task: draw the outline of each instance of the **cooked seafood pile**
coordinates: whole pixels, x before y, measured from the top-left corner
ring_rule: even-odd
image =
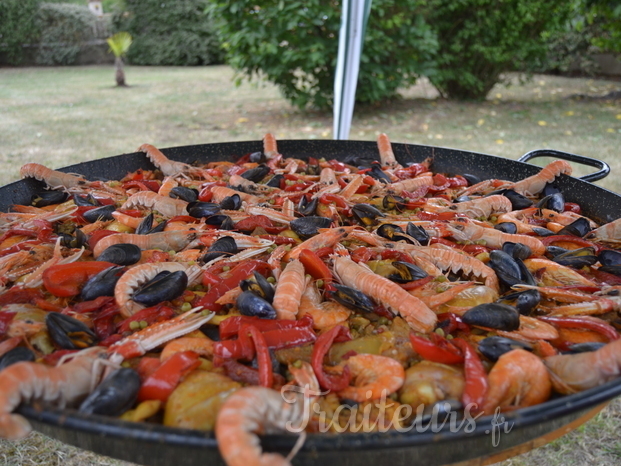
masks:
[[[230,465],[289,463],[277,454],[262,453],[256,434],[290,430],[297,424],[307,433],[355,430],[364,416],[394,429],[406,429],[420,412],[428,413],[447,400],[455,411],[475,415],[509,411],[542,403],[555,394],[571,394],[609,382],[621,374],[621,297],[621,219],[602,226],[581,214],[580,206],[566,201],[554,181],[557,177],[571,174],[571,165],[557,159],[533,176],[520,181],[480,180],[471,175],[433,173],[433,159],[402,167],[395,158],[386,134],[378,138],[379,163],[350,157],[346,162],[318,157],[301,160],[279,153],[274,136],[267,134],[263,151],[245,155],[238,161],[191,165],[171,160],[150,144],[139,147],[157,168],[129,173],[121,180],[102,182],[56,171],[31,162],[22,167],[21,174],[44,182],[49,189],[34,195],[30,205],[16,205],[0,219],[0,436],[15,439],[29,434],[28,420],[12,412],[23,402],[113,416],[130,421],[215,431],[222,457]],[[378,430],[377,422],[363,424],[362,431]]]

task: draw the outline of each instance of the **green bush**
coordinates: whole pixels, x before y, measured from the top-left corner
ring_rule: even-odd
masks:
[[[4,53],[9,64],[18,64],[24,59],[24,54],[23,45],[31,43],[36,40],[38,33],[36,22],[36,17],[39,6],[40,0],[0,0],[0,52]]]
[[[448,98],[482,100],[496,83],[500,82],[502,73],[511,70],[535,70],[545,59],[547,50],[546,37],[564,26],[571,10],[571,2],[558,2],[546,0],[420,0],[418,4],[423,12],[426,20],[437,34],[440,46],[437,56],[438,73],[429,76],[430,80],[443,96]]]
[[[603,51],[617,53],[621,53],[621,3],[617,0],[582,0],[586,2],[586,21],[588,25],[597,27],[598,32],[593,38],[592,43]]]
[[[40,32],[40,44],[36,59],[37,64],[48,65],[69,65],[74,63],[83,43],[94,39],[97,19],[90,11],[87,6],[73,4],[55,3],[43,3],[40,7],[37,18]]]
[[[178,0],[166,2],[159,0],[125,0],[125,11],[116,13],[114,19],[115,31],[128,31],[133,36],[133,44],[126,57],[130,63],[140,65],[204,65],[222,62],[223,54],[213,30],[211,21],[205,11],[210,0]]]
[[[228,63],[239,72],[238,83],[245,78],[250,80],[264,77],[278,86],[285,97],[294,105],[300,107],[328,108],[332,105],[335,67],[337,58],[341,10],[341,3],[333,0],[281,1],[232,0],[228,1],[214,1],[210,11],[216,23],[219,35],[227,52]],[[430,72],[432,65],[431,56],[437,45],[429,27],[424,22],[421,16],[412,13],[417,0],[374,0],[367,28],[357,88],[357,102],[372,103],[394,97],[399,87],[412,84],[419,75]]]

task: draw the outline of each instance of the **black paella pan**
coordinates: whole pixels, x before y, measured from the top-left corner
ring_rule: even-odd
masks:
[[[577,420],[596,407],[621,394],[621,378],[598,387],[576,394],[559,398],[497,418],[490,416],[457,427],[448,422],[433,429],[418,428],[409,431],[366,434],[310,434],[294,460],[294,464],[319,464],[333,461],[337,464],[374,465],[388,462],[392,465],[424,464],[428,466],[452,463],[499,453],[557,430]],[[28,418],[36,430],[67,443],[105,455],[150,466],[223,464],[212,433],[130,422],[93,415],[84,415],[71,410],[53,410],[41,411],[29,406],[21,406],[18,411]],[[469,173],[484,179],[496,178],[516,181],[537,173],[541,168],[526,163],[473,152],[419,145],[393,144],[393,151],[402,165],[432,157],[434,172],[453,174]],[[607,176],[609,168],[605,162],[556,151],[542,150],[526,154],[521,160],[542,156],[561,158],[600,169],[582,180],[562,175],[557,181],[567,201],[580,204],[585,215],[604,223],[621,217],[621,196],[589,183]],[[278,149],[286,157],[306,158],[310,156],[345,160],[349,158],[379,159],[375,142],[348,141],[284,140],[278,142]],[[235,160],[245,154],[262,150],[261,141],[251,141],[178,147],[162,150],[169,158],[187,163],[223,160]],[[139,168],[152,169],[152,165],[143,153],[134,153],[68,166],[61,171],[83,174],[88,179],[118,179]],[[28,204],[32,193],[42,190],[43,184],[31,178],[0,187],[0,210],[6,211],[14,204]],[[262,436],[262,449],[288,455],[298,438],[289,434]]]

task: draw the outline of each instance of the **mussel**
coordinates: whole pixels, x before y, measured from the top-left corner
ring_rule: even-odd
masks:
[[[475,175],[469,174],[460,175],[467,180],[468,184],[468,186],[471,186],[481,182],[482,181],[481,178]]]
[[[261,182],[270,171],[271,169],[266,165],[262,164],[254,168],[249,169],[242,173],[241,177],[250,181],[257,183]]]
[[[598,255],[598,259],[603,266],[614,266],[621,265],[621,251],[614,250],[610,249],[602,249]]]
[[[580,237],[584,237],[586,235],[591,231],[591,227],[589,222],[585,217],[581,217],[563,228],[556,233],[559,235],[571,235]]]
[[[493,362],[497,361],[502,355],[514,349],[522,349],[533,352],[533,348],[530,344],[508,338],[497,336],[491,336],[493,337],[488,337],[482,340],[478,343],[478,349],[480,353]]]
[[[539,201],[536,206],[539,208],[549,209],[560,213],[564,211],[565,200],[563,194],[558,192],[546,196]]]
[[[82,196],[75,194],[73,196],[73,200],[76,206],[98,206],[100,205],[98,201],[90,194],[85,195],[87,196]]]
[[[540,227],[533,227],[532,230],[537,236],[544,237],[556,235],[557,233],[554,232],[546,228]]]
[[[490,251],[490,260],[488,264],[495,272],[501,282],[507,286],[511,287],[517,284],[533,284],[529,282],[522,277],[522,269],[518,263],[519,259],[515,259],[505,252],[498,250]]]
[[[188,204],[186,208],[190,216],[197,218],[210,217],[210,216],[218,214],[221,210],[219,205],[214,203],[208,202],[196,201]]]
[[[579,269],[586,266],[587,267],[596,263],[598,259],[593,248],[589,247],[579,248],[580,249],[571,250],[555,256],[552,260],[562,265]]]
[[[224,256],[232,256],[238,252],[238,248],[234,238],[227,236],[223,236],[217,240],[210,246],[205,254],[200,258],[200,262],[205,263],[209,262],[219,257]]]
[[[188,279],[187,275],[183,270],[170,273],[164,274],[159,274],[143,286],[139,291],[135,292],[132,298],[134,301],[148,307],[166,301],[172,300],[182,295],[186,288],[188,283]]]
[[[242,280],[240,283],[240,288],[244,291],[248,291],[253,293],[272,304],[275,292],[273,287],[267,280],[264,276],[259,273],[260,272],[255,271],[253,275],[255,279]]]
[[[529,207],[533,205],[532,201],[524,196],[511,189],[507,189],[502,191],[501,190],[501,194],[506,197],[511,201],[512,206],[512,210],[521,210]]]
[[[281,182],[285,179],[284,175],[280,174],[275,174],[266,184],[267,186],[275,188],[280,188]]]
[[[36,358],[34,353],[30,348],[19,346],[10,350],[0,357],[0,371],[9,366],[18,362],[26,361],[29,362],[34,362]]]
[[[545,197],[553,194],[562,193],[559,187],[554,183],[547,183],[544,188],[541,194],[541,195]]]
[[[405,283],[416,280],[422,279],[427,277],[428,275],[424,270],[417,266],[411,263],[399,261],[394,261],[390,264],[396,269],[396,273],[393,273],[386,277],[391,280],[398,283]]]
[[[88,241],[88,237],[79,228],[74,231],[74,235],[63,233],[58,233],[61,238],[61,244],[66,247],[71,248],[80,248],[85,245]]]
[[[232,222],[232,220],[229,216],[222,214],[217,214],[206,218],[205,221],[206,224],[218,227],[218,229],[224,229],[220,227],[223,223],[227,222],[227,225],[229,220]]]
[[[396,225],[386,223],[377,228],[376,232],[378,235],[395,242],[404,241],[411,244],[416,244],[413,240],[406,235],[402,228]]]
[[[532,255],[532,251],[530,247],[522,243],[506,242],[502,244],[502,250],[508,254],[512,257],[516,259],[520,259],[524,260],[528,258]]]
[[[464,313],[461,318],[463,322],[467,324],[507,331],[513,331],[518,329],[520,325],[519,314],[516,308],[502,303],[484,303],[473,307]]]
[[[269,302],[261,298],[252,292],[248,291],[244,291],[237,297],[236,306],[240,313],[247,316],[252,316],[267,319],[276,319],[277,315],[276,311]]]
[[[307,238],[318,234],[320,228],[329,228],[332,222],[331,219],[317,216],[309,216],[298,218],[290,222],[290,228],[298,235],[303,238]]]
[[[102,271],[91,277],[84,286],[81,292],[81,298],[85,301],[93,300],[101,296],[114,296],[115,286],[123,273],[123,266],[113,266]]]
[[[137,371],[130,368],[120,368],[111,373],[81,404],[79,408],[80,412],[88,414],[97,414],[109,416],[119,416],[133,406],[137,398],[141,383],[140,378]]]
[[[595,351],[606,345],[602,342],[585,342],[581,343],[572,344],[568,346],[568,351],[562,353],[566,354],[574,354]]]
[[[229,231],[234,230],[235,227],[232,218],[228,216],[223,216],[226,217],[220,224],[219,227],[220,230],[225,230]]]
[[[72,317],[56,312],[50,312],[45,316],[45,321],[50,338],[62,349],[82,349],[93,346],[98,341],[95,333],[82,322]]]
[[[177,186],[173,188],[169,193],[169,197],[176,199],[180,199],[187,202],[194,202],[198,200],[198,190],[183,186]]]
[[[238,210],[242,207],[242,202],[241,198],[238,193],[233,195],[225,197],[219,204],[220,208],[223,210]]]
[[[406,233],[410,236],[417,240],[421,245],[425,246],[429,244],[430,238],[429,234],[420,226],[416,225],[412,222],[408,222],[406,229]]]
[[[249,155],[249,161],[252,163],[258,163],[262,164],[266,162],[268,160],[263,152],[257,151],[259,152],[254,152],[250,154]]]
[[[335,291],[330,291],[329,294],[332,299],[355,311],[373,312],[375,307],[374,303],[368,296],[361,292],[352,288],[343,285],[333,284]]]
[[[43,191],[45,192],[36,193],[32,195],[31,200],[31,204],[35,207],[43,207],[63,203],[69,198],[69,194],[61,191]]]
[[[135,234],[145,235],[163,231],[166,225],[165,221],[153,227],[154,218],[154,214],[151,213],[145,217],[140,223],[136,229]]]
[[[302,196],[299,201],[297,207],[297,212],[304,216],[312,216],[315,214],[318,204],[319,198],[314,198],[309,201],[306,196]]]
[[[550,258],[551,259],[556,256],[569,251],[568,249],[557,246],[551,245],[550,245],[546,247],[546,254],[545,252],[546,257]]]
[[[510,222],[502,222],[495,225],[494,228],[502,232],[512,234],[516,234],[518,230],[516,225],[514,223]]]
[[[373,206],[368,204],[357,204],[352,207],[352,213],[355,219],[363,226],[370,226],[375,224],[378,218],[386,216],[383,213]]]
[[[536,289],[529,289],[527,290],[509,294],[502,297],[497,302],[505,304],[510,304],[514,306],[521,315],[530,315],[534,311],[541,301],[541,293]]]
[[[109,220],[114,220],[112,214],[116,209],[115,205],[107,205],[99,207],[87,211],[82,214],[83,218],[90,223],[94,223],[98,220],[108,221]]]
[[[406,204],[406,200],[402,197],[394,194],[388,194],[383,198],[382,202],[382,206],[387,210],[394,210],[401,211],[405,208]]]
[[[135,264],[141,259],[141,249],[136,245],[128,243],[119,243],[110,246],[101,253],[97,259],[99,261],[105,261],[124,266]]]
[[[366,174],[379,181],[388,184],[392,182],[390,178],[386,173],[382,171],[380,165],[376,163],[374,163],[371,168]]]

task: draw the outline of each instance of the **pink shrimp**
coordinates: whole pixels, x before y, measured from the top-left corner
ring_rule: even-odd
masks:
[[[568,162],[561,160],[555,160],[546,166],[537,174],[512,184],[511,189],[525,196],[534,196],[540,193],[544,188],[547,183],[553,182],[560,174],[571,175],[572,171],[572,167]]]
[[[30,177],[46,183],[48,187],[54,189],[65,188],[86,187],[91,183],[81,176],[66,173],[50,169],[38,163],[27,163],[20,168],[20,174],[22,178]]]
[[[158,149],[152,145],[148,144],[144,144],[138,148],[138,152],[144,152],[151,162],[162,171],[165,176],[176,176],[184,174],[188,174],[195,169],[189,165],[184,163],[171,160],[167,157]]]
[[[384,189],[390,193],[399,194],[405,191],[413,191],[424,186],[433,186],[433,178],[431,172],[426,172],[416,177],[387,185]]]
[[[276,139],[272,133],[266,133],[263,139],[263,151],[266,157],[270,158],[274,157],[279,154],[278,152]]]
[[[98,241],[93,251],[93,255],[97,258],[105,249],[115,244],[126,243],[135,244],[143,250],[152,249],[160,249],[164,251],[171,251],[169,250],[179,251],[189,245],[198,236],[198,232],[194,230],[174,230],[172,231],[160,232],[147,235],[142,235],[127,233],[116,234],[107,236]]]
[[[584,237],[587,239],[593,241],[613,243],[621,243],[621,219],[617,219],[591,231]]]
[[[186,209],[188,203],[180,199],[173,199],[169,197],[165,197],[151,191],[141,191],[130,196],[120,209],[130,209],[134,207],[144,207],[148,209],[155,210],[167,217],[172,217],[180,215],[187,215],[188,213]]]
[[[506,213],[512,210],[512,206],[511,202],[507,197],[500,195],[494,195],[455,204],[444,210],[447,211],[452,211],[463,214],[471,218],[488,218],[493,215]]]
[[[173,340],[167,343],[160,354],[160,360],[165,361],[175,354],[184,351],[193,351],[204,357],[213,356],[214,345],[214,341],[207,337],[191,337],[185,336]]]
[[[284,270],[281,274],[277,284],[273,301],[273,306],[277,313],[279,319],[287,319],[291,320],[295,319],[299,309],[301,297],[304,290],[305,282],[304,267],[299,260],[295,259],[288,263]]]
[[[307,277],[305,290],[301,298],[299,307],[298,318],[306,314],[310,314],[313,319],[313,328],[320,330],[330,328],[344,322],[349,318],[351,311],[335,301],[322,301],[321,296],[317,290],[311,278]]]
[[[390,141],[388,137],[385,133],[381,133],[377,139],[378,149],[380,157],[382,167],[387,167],[390,169],[396,169],[401,168],[401,165],[397,162],[392,149]]]
[[[284,256],[284,260],[297,259],[302,251],[303,249],[317,250],[326,247],[332,247],[347,237],[356,227],[338,227],[340,228],[320,229],[319,234],[312,237],[296,246]]]
[[[354,383],[354,387],[348,387],[338,393],[341,398],[351,399],[357,402],[362,402],[388,396],[400,389],[405,381],[405,372],[401,363],[390,357],[370,354],[358,354],[347,359],[346,364],[350,369]]]

